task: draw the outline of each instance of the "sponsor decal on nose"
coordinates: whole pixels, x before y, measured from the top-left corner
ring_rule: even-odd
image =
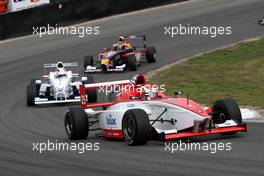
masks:
[[[109,114],[110,115],[106,117],[106,121],[107,125],[116,125],[116,119],[111,116],[113,115]]]

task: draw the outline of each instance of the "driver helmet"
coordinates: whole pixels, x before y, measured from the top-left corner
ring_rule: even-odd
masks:
[[[122,36],[119,37],[119,42],[124,42],[125,40],[126,39]]]
[[[63,62],[58,62],[56,68],[57,71],[60,72],[64,72],[65,70],[64,71],[64,66]]]

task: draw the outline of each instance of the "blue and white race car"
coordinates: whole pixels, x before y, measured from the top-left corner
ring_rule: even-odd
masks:
[[[90,83],[92,82],[91,77],[82,77],[81,80],[77,80],[79,76],[78,72],[74,74],[70,68],[78,67],[78,63],[67,63],[60,62],[52,64],[44,64],[44,71],[43,80],[37,79],[32,79],[30,83],[27,87],[27,106],[33,106],[41,104],[65,103],[80,102],[80,96],[79,89],[80,85]],[[95,102],[97,100],[93,96],[89,96],[91,102]]]

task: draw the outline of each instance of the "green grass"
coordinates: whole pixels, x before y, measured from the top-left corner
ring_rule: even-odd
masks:
[[[175,90],[183,90],[185,93],[188,92],[190,98],[200,103],[210,105],[217,99],[229,97],[234,99],[241,105],[246,105],[264,108],[264,38],[251,42],[244,42],[237,45],[192,58],[189,60],[173,66],[166,70],[155,73],[148,81],[166,85],[166,94],[170,95],[174,95]]]

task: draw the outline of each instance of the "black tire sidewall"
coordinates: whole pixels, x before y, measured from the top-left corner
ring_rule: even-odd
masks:
[[[78,107],[79,108],[68,108],[70,109],[66,112],[65,117],[64,124],[66,133],[70,140],[86,139],[87,138],[89,131],[89,121],[87,116],[84,110],[83,109]],[[71,134],[69,134],[67,128],[66,129],[67,121],[68,119],[66,118],[70,118],[72,122],[72,127]]]
[[[34,106],[35,104],[35,98],[37,95],[37,88],[36,84],[31,82],[28,86],[27,84],[27,105],[30,106]]]
[[[129,145],[143,145],[147,143],[150,137],[150,124],[148,116],[144,110],[140,109],[130,109],[132,110],[128,110],[124,115],[123,121],[122,124],[122,129],[124,137],[125,142]],[[126,138],[124,131],[125,123],[127,118],[131,118],[135,124],[135,129],[134,136],[130,139]]]
[[[148,63],[152,63],[156,62],[156,58],[157,56],[155,47],[148,47],[146,51],[146,58],[148,62]]]
[[[127,68],[131,71],[136,71],[137,69],[136,56],[133,54],[129,55],[128,54],[127,63]]]
[[[237,103],[232,99],[228,98],[229,99],[224,99],[218,100],[214,103],[213,108],[213,112],[222,111],[222,113],[224,113],[226,120],[230,120],[231,119],[237,122],[238,123],[242,123],[242,118],[240,109]],[[213,119],[217,118],[217,114],[215,117],[213,115]]]

